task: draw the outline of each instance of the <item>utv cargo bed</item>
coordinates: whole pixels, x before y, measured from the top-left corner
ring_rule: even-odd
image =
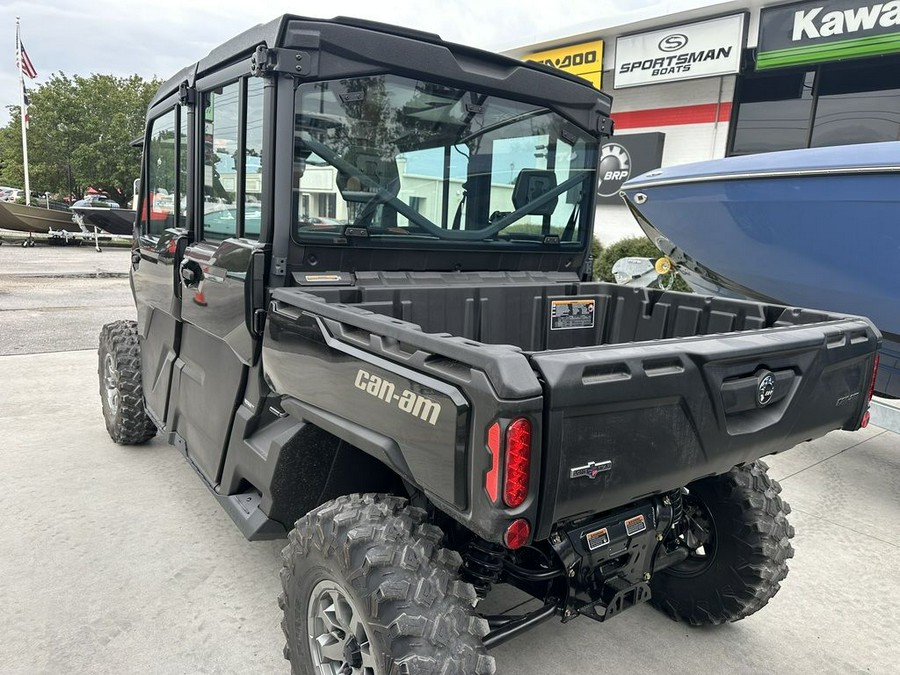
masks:
[[[304,408],[306,417],[383,434],[359,443],[416,483],[478,531],[486,475],[491,469],[491,456],[485,445],[485,431],[495,419],[530,413],[538,416],[534,460],[538,463],[541,503],[525,502],[540,539],[559,521],[611,509],[788,448],[834,429],[858,429],[866,408],[865,391],[879,334],[868,320],[818,311],[599,283],[524,283],[507,275],[445,275],[422,279],[412,275],[387,281],[376,274],[365,287],[275,289],[264,349],[266,372],[276,389]],[[438,406],[440,416],[411,425],[395,402],[403,391],[415,392]],[[345,396],[338,400],[315,385],[319,376],[345,382]]]

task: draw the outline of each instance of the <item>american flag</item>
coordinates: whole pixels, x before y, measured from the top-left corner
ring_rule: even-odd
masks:
[[[20,40],[19,43],[19,52],[21,55],[20,64],[17,53],[17,66],[19,66],[23,74],[31,79],[35,79],[37,76],[37,72],[26,52],[24,46]]]
[[[23,82],[23,92],[24,112],[24,119],[25,127],[28,128],[29,126],[30,117],[28,112],[28,108],[30,105],[30,98],[25,88]]]

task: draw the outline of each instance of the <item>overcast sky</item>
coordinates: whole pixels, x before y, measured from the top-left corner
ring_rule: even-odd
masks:
[[[252,26],[288,12],[328,17],[340,15],[366,18],[435,32],[448,40],[496,51],[568,34],[565,29],[577,25],[581,30],[595,19],[606,26],[715,3],[715,0],[568,0],[564,3],[532,0],[447,0],[427,2],[420,0],[335,0],[319,3],[279,0],[114,0],[95,0],[77,3],[72,0],[0,0],[0,53],[10,56],[0,58],[0,126],[8,121],[6,106],[19,103],[18,76],[15,61],[15,19],[20,16],[23,43],[39,75],[36,81],[25,80],[28,88],[40,83],[53,73],[62,71],[69,75],[99,73],[166,77],[207,54],[212,47]]]

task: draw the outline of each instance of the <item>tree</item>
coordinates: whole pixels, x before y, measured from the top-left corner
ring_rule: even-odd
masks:
[[[134,179],[138,177],[140,168],[140,149],[131,147],[131,142],[142,135],[146,110],[150,100],[160,84],[158,80],[147,81],[136,75],[125,77],[97,74],[70,77],[60,72],[30,94],[28,142],[31,191],[40,193],[49,192],[80,197],[89,186],[97,189],[124,205],[132,196]],[[10,107],[11,120],[0,132],[0,185],[24,186],[24,178],[18,107]]]

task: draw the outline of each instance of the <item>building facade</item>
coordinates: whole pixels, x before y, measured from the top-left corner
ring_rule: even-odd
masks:
[[[604,150],[598,186],[599,199],[596,234],[604,245],[642,233],[616,195],[623,180],[658,167],[743,154],[821,146],[900,140],[900,0],[816,0],[785,2],[740,1],[715,2],[687,11],[647,16],[623,25],[582,25],[574,35],[550,38],[508,50],[506,54],[563,68],[583,77],[613,96],[614,137]],[[586,64],[588,51],[601,55],[598,63]]]

